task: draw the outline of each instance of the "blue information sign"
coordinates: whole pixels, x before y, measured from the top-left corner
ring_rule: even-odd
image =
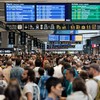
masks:
[[[40,5],[36,5],[36,9],[37,15],[36,14],[37,20],[38,21],[65,21],[65,5],[61,4],[63,5],[51,4],[42,4]]]
[[[35,5],[33,4],[21,3],[17,4],[19,3],[6,3],[5,10],[5,17],[7,18],[5,18],[7,22],[31,22],[35,21]]]
[[[49,35],[48,38],[49,41],[59,41],[59,35]]]

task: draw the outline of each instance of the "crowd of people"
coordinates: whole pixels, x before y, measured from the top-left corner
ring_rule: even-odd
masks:
[[[47,53],[43,55],[41,54],[26,54],[20,55],[4,56],[0,56],[0,100],[100,100],[100,55],[93,55],[83,54],[85,55],[79,54],[74,55],[70,54],[51,54]]]

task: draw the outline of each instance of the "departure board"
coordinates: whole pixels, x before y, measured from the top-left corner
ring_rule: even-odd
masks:
[[[40,5],[36,5],[36,10],[37,14],[36,15],[37,21],[65,21],[65,5],[57,4],[59,5],[55,4],[43,4],[45,5],[41,4]]]
[[[91,4],[82,4],[78,3],[80,4],[72,4],[71,8],[72,6],[72,21],[100,21],[100,4],[99,3],[97,4],[89,3]]]
[[[31,22],[35,21],[35,5],[34,4],[30,4],[24,3],[25,4],[21,3],[17,4],[18,3],[6,3],[5,8],[5,17],[7,18],[5,18],[7,22]]]

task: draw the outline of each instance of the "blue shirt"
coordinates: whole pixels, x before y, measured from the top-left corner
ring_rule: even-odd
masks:
[[[44,100],[54,100],[52,99],[54,98],[48,97]],[[59,100],[57,97],[56,100]]]
[[[24,71],[24,69],[19,66],[15,66],[17,67],[12,68],[10,74],[10,78],[13,79],[11,78],[16,78],[18,81],[21,87],[23,87],[23,84],[21,80],[22,79],[22,75]]]

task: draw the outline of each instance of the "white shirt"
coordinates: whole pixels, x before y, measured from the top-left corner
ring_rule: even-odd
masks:
[[[59,66],[54,67],[54,73],[53,77],[62,78],[63,76],[62,71],[62,67],[64,66],[61,65],[57,65]]]
[[[5,96],[4,95],[0,95],[0,100],[4,100],[5,98]]]
[[[38,71],[40,67],[35,67],[33,70],[35,73],[36,78],[39,78],[39,74]]]
[[[97,80],[100,81],[100,74],[99,76],[96,76],[93,78]]]
[[[96,81],[92,79],[90,79],[86,81],[87,92],[91,95],[94,100],[97,94],[98,85]]]
[[[40,100],[40,91],[38,85],[32,82],[28,82],[24,87],[23,92],[26,97],[27,92],[28,93],[31,93],[32,95],[32,100]]]
[[[6,88],[8,84],[7,83],[5,80],[0,80],[0,86]]]
[[[91,96],[92,95],[88,95],[88,96],[83,93],[82,91],[77,91],[79,92],[74,92],[72,95],[68,96],[66,100],[93,100]]]

